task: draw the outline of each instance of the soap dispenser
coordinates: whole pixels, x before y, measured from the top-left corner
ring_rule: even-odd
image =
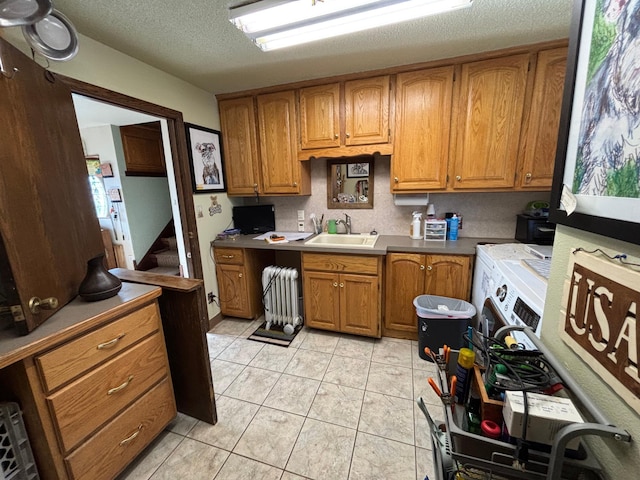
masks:
[[[411,223],[410,234],[411,239],[421,239],[422,237],[421,233],[422,213],[418,211],[415,211],[411,214],[413,215],[413,219]]]

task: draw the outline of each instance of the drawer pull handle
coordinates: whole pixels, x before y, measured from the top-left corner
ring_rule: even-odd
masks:
[[[97,349],[100,350],[108,349],[116,345],[118,341],[122,339],[122,338],[127,334],[123,333],[111,340],[97,345]]]
[[[120,391],[127,387],[133,379],[133,375],[130,375],[126,381],[122,384],[117,387],[108,390],[107,395],[111,395]]]
[[[141,423],[133,434],[119,442],[119,446],[124,446],[132,441],[138,436],[142,429],[143,425]]]
[[[223,258],[228,259],[233,259],[235,255],[222,255]]]

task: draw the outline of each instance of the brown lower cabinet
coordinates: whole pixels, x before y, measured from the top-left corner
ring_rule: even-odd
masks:
[[[385,275],[386,297],[385,316],[383,334],[387,336],[399,338],[417,339],[417,320],[413,301],[418,295],[427,294],[456,298],[468,301],[470,293],[472,257],[465,255],[442,255],[399,253],[389,253],[386,257],[386,270]]]
[[[263,269],[274,262],[274,256],[272,251],[240,248],[217,247],[213,250],[216,264],[216,274],[219,291],[220,307],[222,315],[250,319],[257,319],[263,312],[261,277]]]
[[[308,327],[374,337],[381,337],[382,286],[383,257],[375,256],[318,254],[302,253],[305,322]]]
[[[94,480],[113,479],[161,432],[177,413],[157,298],[161,289],[145,287],[150,293],[143,296],[129,294],[135,287],[124,286],[120,298],[131,298],[123,303],[117,297],[103,301],[114,306],[106,309],[99,305],[76,302],[61,310],[47,322],[56,333],[48,336],[43,332],[48,327],[41,327],[32,334],[34,342],[23,347],[31,354],[0,369],[0,391],[4,397],[17,401],[21,408],[40,477],[45,480],[90,479]]]

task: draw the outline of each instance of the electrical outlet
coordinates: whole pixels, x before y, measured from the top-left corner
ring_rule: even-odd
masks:
[[[209,304],[213,303],[215,300],[216,296],[213,292],[209,292],[208,294],[207,292],[207,299]]]
[[[298,231],[300,232],[304,232],[304,221],[298,221]]]

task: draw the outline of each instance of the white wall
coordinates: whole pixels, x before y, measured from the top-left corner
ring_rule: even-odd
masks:
[[[620,241],[559,225],[557,229],[554,245],[552,265],[543,317],[542,340],[563,364],[596,404],[614,424],[627,430],[632,434],[633,439],[631,444],[626,444],[612,440],[603,441],[599,439],[593,442],[599,459],[604,465],[608,478],[615,479],[636,478],[640,469],[640,444],[637,439],[640,434],[640,417],[619,398],[611,388],[600,379],[583,359],[577,355],[558,337],[558,326],[561,321],[560,314],[563,286],[567,273],[571,249],[581,247],[587,250],[601,248],[610,254],[627,253],[627,262],[640,263],[640,246]]]
[[[344,213],[348,213],[352,218],[353,232],[368,232],[374,229],[380,234],[409,235],[409,225],[411,221],[411,212],[419,210],[426,214],[426,207],[395,206],[390,191],[390,164],[388,156],[374,160],[374,208],[353,210],[327,209],[327,171],[326,160],[322,159],[311,160],[312,197],[273,197],[261,199],[265,203],[273,203],[276,207],[276,229],[284,231],[297,231],[297,209],[304,209],[306,218],[305,227],[306,231],[312,232],[312,224],[308,218],[310,213],[315,213],[318,217],[324,213],[325,219],[334,218],[344,218]],[[458,234],[462,237],[514,238],[515,233],[516,215],[524,210],[528,202],[535,200],[549,201],[549,192],[520,192],[518,193],[431,193],[429,199],[435,206],[437,214],[443,217],[446,212],[460,212],[463,216],[463,227]],[[253,204],[255,199],[232,199],[234,204]]]

